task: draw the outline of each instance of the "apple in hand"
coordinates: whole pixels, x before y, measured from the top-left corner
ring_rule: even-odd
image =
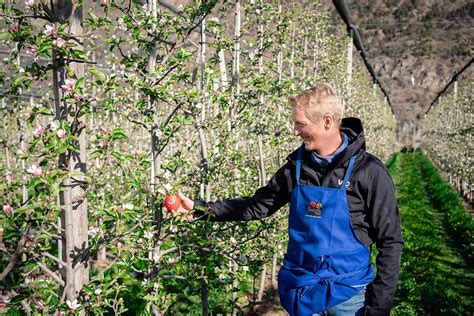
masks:
[[[166,195],[164,202],[166,207],[168,211],[173,213],[177,211],[180,207],[181,205],[181,201],[179,197],[175,194],[171,194],[167,196]]]

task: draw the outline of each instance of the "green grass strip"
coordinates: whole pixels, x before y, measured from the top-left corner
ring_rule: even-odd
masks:
[[[395,304],[392,315],[469,315],[473,313],[474,307],[471,299],[472,281],[474,281],[473,272],[461,255],[452,247],[443,224],[444,213],[433,206],[426,190],[423,176],[417,164],[418,154],[408,153],[399,153],[390,161],[389,168],[397,188],[397,194],[402,223],[402,227],[405,245],[402,257],[400,281],[398,285]]]
[[[445,226],[452,237],[455,245],[460,251],[467,262],[470,266],[474,266],[474,221],[469,213],[467,213],[456,191],[447,183],[444,180],[434,165],[430,162],[428,158],[420,152],[416,153],[417,162],[426,183],[426,190],[432,204],[444,214]]]

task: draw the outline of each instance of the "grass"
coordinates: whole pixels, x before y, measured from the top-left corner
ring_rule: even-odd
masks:
[[[472,221],[458,222],[450,219],[460,217],[458,208],[453,206],[461,202],[456,194],[438,195],[440,191],[446,191],[449,186],[442,179],[426,157],[417,151],[416,153],[398,153],[389,164],[389,168],[397,188],[397,195],[402,221],[402,229],[405,242],[405,246],[402,256],[401,273],[393,311],[393,315],[471,315],[474,311],[474,306],[471,297],[474,272],[466,254],[466,242],[460,244],[459,237],[469,235]],[[437,199],[444,199],[442,203]]]

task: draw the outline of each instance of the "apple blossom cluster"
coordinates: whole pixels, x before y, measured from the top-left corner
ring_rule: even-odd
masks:
[[[27,170],[27,172],[31,174],[32,176],[37,177],[41,177],[45,174],[44,173],[41,167],[37,164],[32,164]]]
[[[69,78],[65,80],[64,84],[63,84],[60,86],[64,93],[67,94],[71,92],[74,88],[75,85],[77,81],[78,80]]]
[[[34,9],[33,8],[35,5],[35,0],[26,0],[25,3],[25,8],[28,10]]]
[[[8,174],[7,174],[5,178],[8,185],[11,185],[15,183],[12,176]]]
[[[57,34],[57,30],[55,26],[53,25],[47,25],[46,24],[45,29],[43,32],[46,36],[53,37],[55,37]]]
[[[65,130],[61,129],[60,128],[57,132],[57,134],[58,138],[62,139],[66,137],[67,134]]]
[[[17,33],[19,31],[20,25],[18,24],[12,24],[14,25],[10,25],[8,28],[8,32],[13,33]]]
[[[24,145],[23,145],[18,149],[18,153],[19,155],[24,154],[28,152],[28,148]]]
[[[3,211],[8,214],[11,214],[14,210],[10,204],[7,204],[3,206]]]
[[[37,138],[44,134],[44,131],[42,127],[40,126],[36,128],[33,132],[33,137],[36,138]]]

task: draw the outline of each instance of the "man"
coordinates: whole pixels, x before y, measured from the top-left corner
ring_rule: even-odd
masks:
[[[394,187],[389,174],[381,161],[365,151],[365,142],[361,122],[354,118],[343,119],[343,106],[331,86],[325,83],[321,83],[288,100],[292,106],[292,119],[294,123],[294,135],[302,138],[304,144],[288,156],[286,164],[277,171],[266,186],[258,189],[253,196],[205,204],[201,201],[192,201],[179,193],[183,202],[181,212],[186,212],[198,205],[203,206],[212,213],[211,221],[233,221],[259,219],[273,214],[290,201],[288,249],[278,276],[280,300],[285,309],[292,315],[389,315],[399,275],[400,259],[403,243]],[[377,274],[374,279],[374,270],[370,262],[370,246],[375,243],[379,252],[376,260]],[[201,216],[203,212],[195,211],[194,216]]]

